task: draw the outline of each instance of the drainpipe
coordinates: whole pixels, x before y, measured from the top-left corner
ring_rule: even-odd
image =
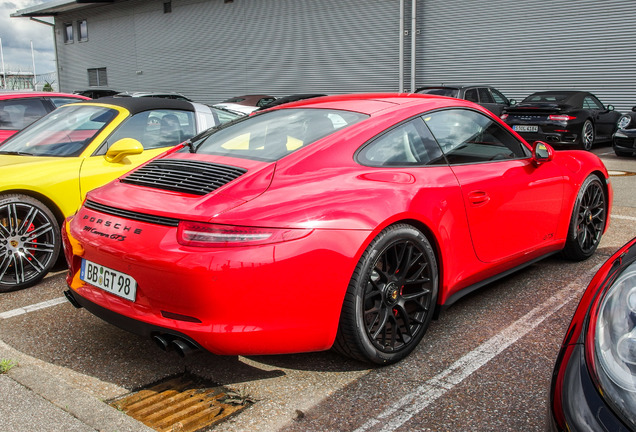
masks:
[[[3,78],[2,85],[0,88],[6,89],[6,74],[4,60],[2,45],[2,40],[0,37],[0,56],[2,68],[2,72]]]
[[[412,0],[412,12],[411,35],[411,92],[415,92],[416,88],[415,87],[416,59],[416,49],[417,17],[416,15],[417,11],[417,0]]]
[[[400,5],[399,28],[399,78],[398,91],[403,93],[404,89],[404,32],[404,18],[405,20],[404,0],[400,0]]]

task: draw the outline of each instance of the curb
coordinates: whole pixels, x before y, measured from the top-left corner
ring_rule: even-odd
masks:
[[[5,375],[30,390],[35,394],[69,414],[94,430],[108,432],[153,432],[154,430],[135,420],[85,391],[74,387],[64,380],[52,374],[38,365],[40,361],[22,353],[16,350],[0,340],[0,358],[5,358],[17,361],[17,365],[8,371]]]

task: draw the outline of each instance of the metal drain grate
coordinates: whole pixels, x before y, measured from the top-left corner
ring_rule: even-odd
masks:
[[[636,173],[634,172],[627,171],[613,170],[608,170],[608,174],[611,176],[617,176],[615,177],[626,176],[632,176],[636,175]]]
[[[152,428],[162,432],[194,432],[212,425],[245,408],[249,402],[245,401],[241,404],[227,403],[222,402],[227,398],[228,389],[220,386],[214,386],[197,377],[190,375],[182,375],[141,390],[111,402],[110,405]]]

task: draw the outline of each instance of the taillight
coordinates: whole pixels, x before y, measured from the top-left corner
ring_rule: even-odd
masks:
[[[179,243],[186,246],[207,247],[230,247],[260,245],[283,242],[302,238],[310,234],[312,230],[308,229],[289,229],[267,228],[213,224],[199,222],[181,221],[178,226],[177,239]]]
[[[549,120],[556,121],[566,121],[575,120],[576,118],[577,117],[573,116],[562,114],[558,114],[560,115],[549,115]]]

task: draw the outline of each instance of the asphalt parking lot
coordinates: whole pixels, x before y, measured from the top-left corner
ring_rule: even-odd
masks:
[[[395,365],[376,369],[329,352],[293,355],[250,357],[222,357],[203,352],[186,358],[160,351],[152,341],[124,332],[73,306],[63,299],[62,292],[66,289],[63,270],[51,275],[34,288],[0,295],[0,358],[20,363],[0,378],[0,389],[5,396],[0,406],[1,430],[145,430],[144,426],[104,403],[165,379],[185,372],[249,395],[256,403],[212,428],[219,431],[442,431],[459,430],[482,431],[544,431],[548,387],[554,361],[564,333],[579,298],[595,271],[617,248],[636,236],[636,174],[636,158],[617,158],[610,147],[595,148],[611,172],[615,195],[610,228],[595,255],[585,262],[572,263],[553,256],[461,299],[432,324],[423,341],[411,356]]]

